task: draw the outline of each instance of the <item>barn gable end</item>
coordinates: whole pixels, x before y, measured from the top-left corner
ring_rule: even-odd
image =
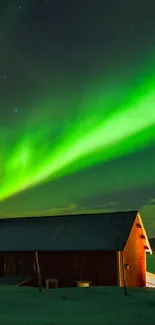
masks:
[[[138,212],[135,219],[125,246],[124,251],[120,252],[119,254],[118,265],[120,270],[119,275],[119,281],[120,285],[124,285],[123,274],[123,269],[124,267],[124,272],[126,284],[128,286],[138,286],[145,287],[146,285],[146,252],[152,253],[152,252],[147,235],[142,222],[139,212]]]

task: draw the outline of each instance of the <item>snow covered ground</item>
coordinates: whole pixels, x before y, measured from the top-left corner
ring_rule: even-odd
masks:
[[[144,289],[128,289],[129,294],[128,296],[124,296],[123,288],[113,287],[104,287],[76,288],[56,289],[44,290],[41,294],[37,288],[9,286],[0,285],[0,324],[7,325],[87,325],[100,325],[111,325],[115,324],[124,325],[130,324],[147,325],[155,325],[155,289],[148,288]]]

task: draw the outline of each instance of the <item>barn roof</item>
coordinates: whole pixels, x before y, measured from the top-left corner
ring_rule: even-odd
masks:
[[[78,250],[113,250],[118,251],[124,249],[126,243],[134,221],[139,211],[125,211],[127,212],[107,213],[63,216],[40,217],[5,219],[0,219],[0,251],[55,251]]]

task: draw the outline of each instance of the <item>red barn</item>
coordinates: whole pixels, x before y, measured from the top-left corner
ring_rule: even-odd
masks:
[[[146,252],[152,253],[148,238],[138,211],[127,211],[125,212],[62,216],[43,217],[4,219],[0,219],[0,266],[1,284],[6,276],[28,276],[31,280],[26,284],[36,285],[37,277],[37,268],[35,256],[38,256],[42,283],[44,286],[47,279],[57,279],[58,287],[71,287],[76,286],[78,281],[90,281],[92,286],[123,286],[125,281],[126,286],[141,287],[146,287]]]

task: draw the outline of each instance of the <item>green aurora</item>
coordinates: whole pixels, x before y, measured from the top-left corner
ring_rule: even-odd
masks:
[[[3,175],[1,184],[0,201],[4,200],[15,194],[44,182],[47,182],[77,171],[83,168],[89,167],[98,163],[116,159],[118,157],[131,154],[146,147],[155,142],[155,134],[154,130],[155,124],[155,112],[154,108],[155,102],[154,84],[152,80],[149,80],[143,85],[136,89],[129,91],[126,102],[117,104],[115,109],[109,113],[108,107],[113,104],[114,99],[109,93],[109,98],[104,99],[104,95],[100,98],[86,100],[80,110],[83,113],[70,123],[68,120],[67,128],[61,131],[60,138],[53,143],[52,139],[53,135],[52,124],[48,125],[46,120],[45,124],[38,121],[36,127],[26,125],[22,132],[18,129],[15,138],[17,139],[9,152],[4,152],[4,156],[6,160],[3,167]],[[7,138],[8,131],[6,128],[1,134],[1,144],[2,148],[6,148],[2,140]],[[52,106],[52,102],[48,102],[48,106]],[[97,102],[97,107],[94,106]]]

